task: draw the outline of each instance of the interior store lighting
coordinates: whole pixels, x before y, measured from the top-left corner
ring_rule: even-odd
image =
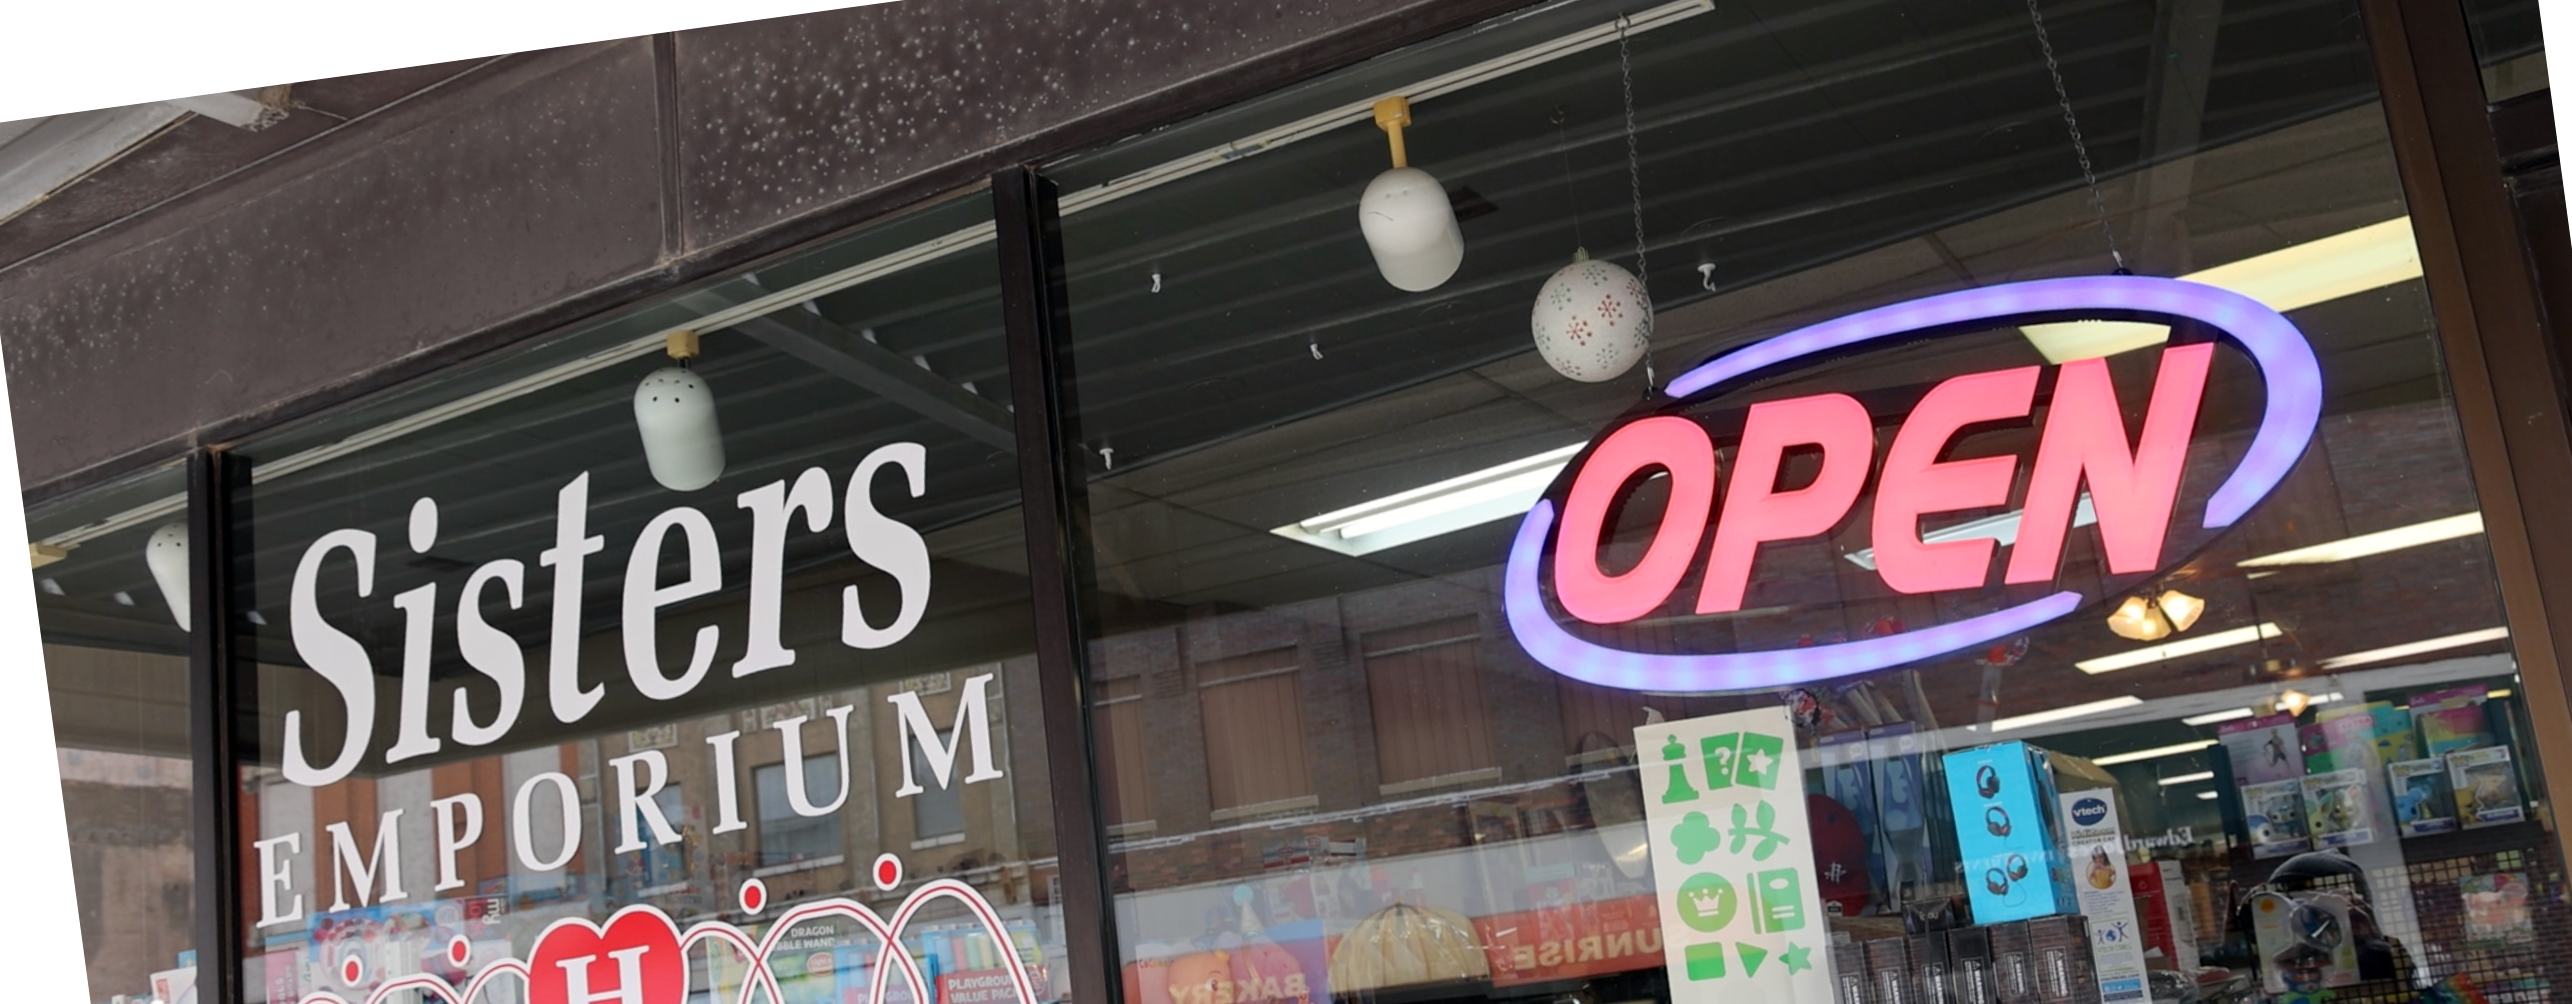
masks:
[[[2241,568],[2262,568],[2343,562],[2437,542],[2481,534],[2485,529],[2479,510],[2252,558],[2238,563]]]
[[[2182,718],[2182,723],[2189,726],[2202,726],[2253,717],[2257,714],[2253,709],[2244,707],[2214,712]]]
[[[2175,630],[2183,633],[2191,629],[2199,620],[2207,608],[2207,603],[2201,598],[2175,590],[2169,590],[2160,594],[2154,602],[2159,611],[2164,614]]]
[[[2195,752],[2217,745],[2216,740],[2200,740],[2147,749],[2092,758],[2092,763],[2099,766],[2110,766]]]
[[[2082,661],[2075,664],[2082,672],[2094,675],[2151,664],[2279,637],[2282,633],[2274,622],[2267,622],[2254,626],[2247,626]]]
[[[2021,728],[2069,720],[2136,706],[2143,703],[2141,698],[2129,695],[2121,697],[2084,703],[2051,710],[1995,720],[1990,727],[1990,732],[1995,734]]]
[[[260,484],[332,461],[544,389],[663,350],[669,335],[680,330],[711,332],[994,242],[996,225],[983,222],[678,323],[662,331],[604,347],[586,355],[360,431],[345,438],[254,466],[251,483]],[[1369,97],[1195,151],[1061,197],[1059,213],[1068,216],[1333,131],[1372,121],[1375,98]],[[1713,0],[1674,0],[1417,81],[1399,89],[1415,102],[1452,94],[1712,12]],[[30,543],[56,553],[137,525],[147,525],[184,511],[186,494],[175,493]]]
[[[2147,642],[2157,641],[2173,633],[2173,625],[2144,596],[2129,596],[2105,621],[2113,633],[2128,640]]]
[[[2508,688],[2496,688],[2487,692],[2487,699],[2495,700],[2504,699],[2512,696],[2514,692]]]
[[[2448,635],[2327,658],[2320,661],[2320,668],[2330,670],[2387,661],[2454,648],[2502,640],[2510,636],[2506,626]]]
[[[1489,522],[1523,516],[1584,444],[1574,444],[1275,528],[1273,533],[1354,557]]]
[[[2215,800],[2218,796],[2218,792],[2211,790],[2196,792],[2195,797],[2200,800]]]
[[[1990,539],[2005,547],[2013,545],[2023,517],[2023,511],[2013,511],[2008,513],[1981,518],[1925,532],[1920,536],[1924,543],[1937,544],[1970,539]],[[2096,524],[2096,514],[2090,495],[2083,493],[2077,498],[2072,526],[2084,527]],[[1873,548],[1862,548],[1842,555],[1846,560],[1869,572],[1877,570]]]
[[[2281,313],[2421,277],[2422,272],[2409,220],[2406,216],[2180,276],[2181,280],[2222,288],[2245,295]],[[2167,325],[2124,321],[2075,321],[2024,326],[2021,331],[2051,364],[2103,357],[2162,344],[2169,338]]]
[[[2208,770],[2158,779],[2157,783],[2161,786],[2166,787],[2211,780],[2215,777],[2214,771]]]

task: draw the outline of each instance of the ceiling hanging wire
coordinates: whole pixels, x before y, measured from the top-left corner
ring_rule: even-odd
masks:
[[[1643,288],[1647,310],[1650,302],[1647,257],[1648,246],[1645,234],[1634,94],[1628,40],[1630,19],[1621,14],[1617,22],[1617,39],[1621,76],[1626,150],[1627,154],[1632,217],[1636,243],[1636,278]],[[1643,330],[1644,347],[1641,360],[1647,397],[1658,387],[1650,347],[1651,327],[1647,324]]]
[[[2038,0],[2027,0],[2028,13],[2088,192],[2090,204],[2105,240],[2117,274],[2131,274],[2122,256],[2086,146],[2039,8]]]
[[[1568,116],[1564,108],[1558,104],[1551,111],[1550,119],[1556,127],[1558,136],[1557,153],[1562,172],[1567,208],[1574,232],[1576,250],[1585,250],[1586,243],[1581,224],[1581,217],[1572,169],[1568,157],[1569,143],[1565,125]]]

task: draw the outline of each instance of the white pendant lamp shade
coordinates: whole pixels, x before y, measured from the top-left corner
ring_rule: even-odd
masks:
[[[1382,276],[1395,288],[1420,293],[1442,285],[1458,271],[1464,250],[1460,228],[1444,186],[1431,174],[1409,165],[1402,129],[1413,123],[1407,99],[1397,96],[1382,99],[1374,107],[1374,121],[1387,133],[1393,168],[1377,176],[1362,194],[1359,209],[1361,230]]]
[[[1379,174],[1363,193],[1359,214],[1362,231],[1381,274],[1394,287],[1413,293],[1436,288],[1453,276],[1460,266],[1464,250],[1460,230],[1445,188],[1432,176],[1419,168],[1400,167]]]
[[[1625,374],[1647,352],[1653,324],[1652,308],[1645,288],[1632,274],[1612,263],[1588,259],[1585,253],[1550,277],[1541,289],[1532,311],[1531,330],[1539,353],[1549,365],[1564,376],[1584,382],[1605,382]]]
[[[145,559],[153,578],[169,607],[176,623],[184,630],[190,630],[189,537],[186,524],[174,522],[161,527],[152,534],[146,544]]]
[[[704,379],[690,370],[673,366],[657,370],[643,380],[634,395],[635,418],[651,473],[657,482],[674,491],[693,491],[709,485],[724,471],[725,455],[711,391]]]

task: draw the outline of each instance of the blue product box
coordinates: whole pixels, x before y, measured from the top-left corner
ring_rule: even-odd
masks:
[[[2050,773],[2039,766],[2038,753],[2022,742],[2008,742],[1947,754],[1943,759],[1949,803],[1953,808],[1964,879],[1976,922],[1988,924],[2039,917],[2074,910],[2060,863],[2055,859],[2050,808],[2055,802]]]

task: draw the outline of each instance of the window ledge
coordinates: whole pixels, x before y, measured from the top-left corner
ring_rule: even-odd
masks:
[[[1318,808],[1318,796],[1306,795],[1292,798],[1214,810],[1209,817],[1215,821],[1228,821],[1288,812]]]
[[[1628,746],[1606,749],[1592,750],[1587,752],[1568,755],[1565,759],[1567,767],[1578,769],[1587,769],[1603,765],[1612,765],[1619,764],[1636,754],[1635,747]]]
[[[1501,779],[1502,773],[1496,766],[1380,785],[1379,794],[1387,796],[1406,794],[1459,785],[1496,782]]]
[[[1149,835],[1157,832],[1157,820],[1142,820],[1110,825],[1105,830],[1106,836],[1113,838]]]
[[[966,837],[964,833],[958,832],[912,841],[909,846],[913,850],[924,850],[944,846],[948,846],[963,843]]]
[[[825,857],[758,868],[753,871],[753,877],[760,877],[816,870],[841,865],[846,861],[844,855],[830,855]]]

